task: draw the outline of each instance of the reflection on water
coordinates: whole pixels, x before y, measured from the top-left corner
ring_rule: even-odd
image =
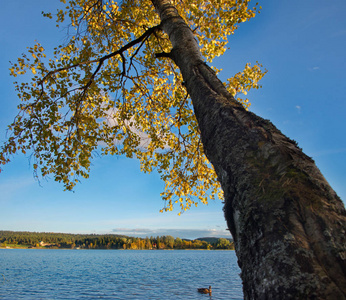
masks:
[[[213,251],[183,250],[167,251],[133,250],[43,250],[29,249],[25,250],[11,249],[0,249],[0,299],[146,299],[243,299],[241,283],[239,276],[240,270],[237,265],[235,251]],[[212,295],[197,293],[197,287],[207,287],[212,285]]]

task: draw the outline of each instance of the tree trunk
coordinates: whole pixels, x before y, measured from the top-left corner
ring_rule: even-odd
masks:
[[[205,153],[215,169],[224,192],[225,200],[224,210],[227,223],[234,240],[243,282],[244,299],[346,299],[346,247],[345,243],[346,213],[343,203],[333,190],[315,165],[313,160],[302,152],[295,142],[286,137],[271,123],[244,109],[228,92],[212,70],[204,63],[192,32],[168,0],[151,0],[160,16],[163,30],[169,35],[173,48],[170,55],[181,70],[188,92],[192,99],[200,130]]]

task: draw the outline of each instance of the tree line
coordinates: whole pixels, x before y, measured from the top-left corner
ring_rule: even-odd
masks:
[[[221,249],[234,250],[233,240],[222,238],[203,238],[192,240],[177,238],[170,236],[161,236],[141,238],[112,234],[99,235],[95,234],[77,234],[55,233],[25,232],[7,231],[0,231],[0,247],[17,247],[40,248],[91,249],[150,249],[204,249],[208,250],[213,249]]]

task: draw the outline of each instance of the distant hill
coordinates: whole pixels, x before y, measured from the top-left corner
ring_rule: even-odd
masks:
[[[219,238],[217,237],[203,237],[195,239],[198,240],[205,241],[211,244],[213,244],[217,242]],[[229,240],[231,242],[233,242],[233,239],[229,238],[226,239]]]

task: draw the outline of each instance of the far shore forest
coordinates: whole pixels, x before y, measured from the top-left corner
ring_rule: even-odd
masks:
[[[192,240],[177,238],[170,236],[161,236],[141,238],[112,234],[101,235],[93,234],[77,234],[55,233],[22,232],[14,231],[0,231],[0,248],[25,248],[48,249],[117,249],[148,250],[198,249],[209,250],[234,250],[234,245],[231,239],[209,237]]]

